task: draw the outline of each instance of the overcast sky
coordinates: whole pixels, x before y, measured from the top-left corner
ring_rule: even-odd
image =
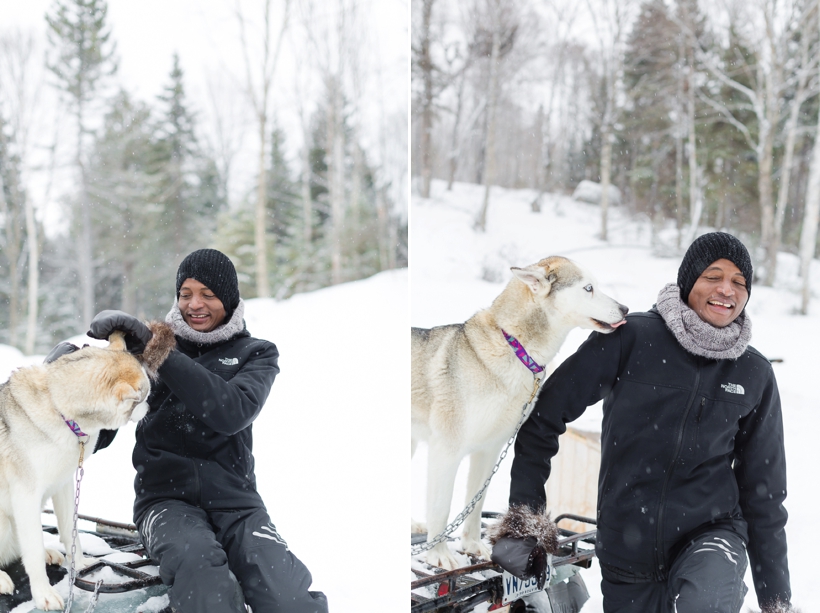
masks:
[[[117,46],[119,70],[111,85],[121,86],[141,100],[152,103],[168,82],[174,53],[179,53],[189,103],[198,118],[200,130],[212,129],[216,96],[222,113],[230,114],[234,130],[245,129],[238,155],[232,168],[232,190],[234,199],[247,190],[255,168],[254,118],[243,92],[245,69],[238,32],[236,10],[239,5],[249,23],[247,30],[251,45],[259,39],[263,1],[259,0],[108,0],[108,23]],[[357,16],[348,31],[360,49],[358,62],[363,76],[362,115],[360,138],[367,150],[370,145],[369,160],[376,161],[384,114],[409,113],[409,0],[359,0]],[[308,99],[308,114],[313,110],[322,84],[315,69],[317,51],[334,33],[333,11],[340,2],[331,0],[315,0],[317,9],[309,25],[319,33],[314,42],[307,38],[302,3],[292,0],[289,34],[284,43],[274,83],[272,108],[279,125],[285,130],[294,170],[298,169],[296,152],[301,145],[302,133],[298,125],[298,105]],[[45,15],[54,4],[54,0],[0,0],[0,30],[19,29],[33,32],[41,42],[40,54],[47,48]],[[42,103],[47,108],[56,104],[55,89],[48,87],[43,90]],[[284,0],[273,0],[275,20]]]

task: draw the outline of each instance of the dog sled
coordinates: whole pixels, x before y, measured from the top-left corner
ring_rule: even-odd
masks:
[[[81,521],[78,533],[83,542],[84,556],[96,558],[96,562],[77,572],[73,590],[71,613],[171,613],[166,594],[167,587],[162,584],[158,568],[146,555],[135,526],[83,515],[78,515]],[[28,577],[20,559],[2,569],[8,573],[15,585],[14,594],[0,594],[0,613],[10,613],[21,605],[33,606]],[[67,602],[69,570],[61,565],[47,565],[47,573],[51,584],[56,586],[62,597]],[[52,535],[55,541],[47,546],[57,547],[57,529],[44,517],[43,532],[47,542]],[[20,611],[41,611],[24,607]]]
[[[479,561],[470,555],[472,564],[449,571],[426,564],[419,556],[412,559],[411,570],[415,578],[411,583],[411,613],[425,613],[436,612],[459,613],[473,611],[479,606],[482,610],[515,613],[577,613],[590,596],[579,571],[590,566],[594,555],[596,531],[576,532],[559,527],[559,550],[550,560],[547,587],[539,592],[535,580],[523,581],[513,576],[492,561]],[[595,525],[595,520],[572,514],[564,514],[556,517],[555,524],[567,520]],[[482,512],[482,519],[497,519],[502,514],[494,512]],[[413,535],[412,541],[415,545],[426,540],[426,535]],[[482,534],[487,525],[482,520]]]

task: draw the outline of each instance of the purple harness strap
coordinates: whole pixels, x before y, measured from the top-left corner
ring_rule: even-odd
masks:
[[[530,370],[536,375],[543,372],[544,368],[535,362],[518,340],[502,329],[502,332],[509,345],[513,348],[518,359]]]

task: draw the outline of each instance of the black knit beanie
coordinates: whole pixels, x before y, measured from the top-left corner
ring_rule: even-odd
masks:
[[[701,236],[692,243],[686,253],[679,267],[677,281],[680,291],[681,298],[684,303],[688,303],[688,297],[695,283],[706,268],[719,259],[727,259],[736,265],[745,278],[747,291],[750,297],[753,278],[753,269],[750,256],[747,249],[739,239],[725,232],[712,232]]]
[[[226,311],[226,321],[229,320],[239,303],[240,297],[236,270],[230,259],[218,250],[210,249],[201,249],[191,253],[183,260],[178,269],[176,283],[176,295],[178,300],[181,286],[188,277],[197,280],[211,290],[222,303]]]

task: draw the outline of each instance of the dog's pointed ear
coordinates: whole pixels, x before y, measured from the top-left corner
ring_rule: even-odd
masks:
[[[525,268],[513,267],[510,269],[516,277],[527,285],[533,294],[549,294],[552,284],[556,280],[556,275],[548,270],[546,271],[541,267],[537,265],[533,265]]]
[[[118,330],[114,330],[111,334],[108,339],[109,343],[108,349],[116,351],[127,351],[126,347],[125,336],[124,332]]]

